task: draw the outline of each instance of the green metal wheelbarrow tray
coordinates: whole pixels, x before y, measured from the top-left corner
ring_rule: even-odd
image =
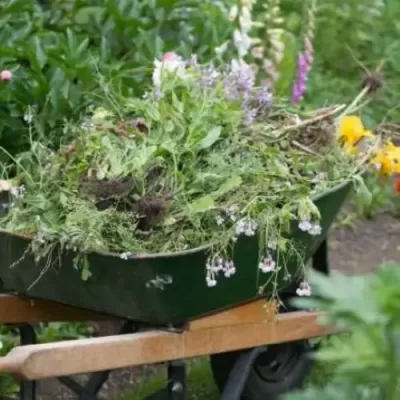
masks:
[[[259,241],[257,237],[241,237],[235,245],[233,258],[237,272],[229,278],[220,278],[216,287],[208,287],[205,278],[205,267],[208,257],[207,248],[199,248],[179,253],[146,255],[122,260],[119,255],[109,255],[93,253],[87,255],[91,276],[87,281],[82,280],[80,271],[74,268],[74,254],[64,254],[60,257],[54,252],[56,258],[50,268],[40,276],[46,265],[46,261],[35,263],[34,257],[29,250],[30,239],[2,231],[0,235],[0,276],[5,290],[14,292],[34,298],[48,300],[76,307],[157,326],[176,325],[254,300],[258,297],[268,297],[272,292],[272,282],[266,286],[264,293],[259,293],[258,282]],[[297,224],[293,224],[292,238],[303,246],[305,263],[312,257],[326,237],[329,229],[351,188],[351,182],[346,182],[313,199],[321,214],[322,235],[312,236],[303,232],[298,228]],[[293,277],[292,281],[285,280],[282,272],[276,282],[278,290],[282,295],[289,293],[300,278],[297,273],[298,269],[298,260],[289,258],[286,262],[286,269]]]

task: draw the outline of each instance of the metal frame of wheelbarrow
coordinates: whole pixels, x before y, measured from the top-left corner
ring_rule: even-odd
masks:
[[[268,345],[291,342],[329,335],[335,332],[334,327],[318,324],[319,312],[294,311],[276,315],[276,305],[261,299],[221,312],[192,321],[180,329],[154,329],[137,325],[130,321],[124,322],[119,335],[41,344],[37,344],[33,324],[41,322],[64,321],[90,321],[113,320],[116,318],[41,300],[34,300],[21,296],[2,294],[0,298],[0,323],[12,326],[20,332],[21,345],[13,349],[4,357],[0,358],[0,373],[8,373],[20,380],[20,400],[36,400],[36,380],[55,377],[76,394],[78,400],[94,400],[112,369],[149,364],[168,363],[168,383],[166,388],[150,396],[146,400],[186,400],[186,370],[184,360],[194,357],[243,350],[235,362],[221,396],[221,400],[240,400],[253,363],[257,357]],[[325,240],[313,257],[313,268],[328,274],[327,245]],[[92,373],[83,387],[69,376],[83,373]]]

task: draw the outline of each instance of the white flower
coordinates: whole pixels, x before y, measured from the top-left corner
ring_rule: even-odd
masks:
[[[225,212],[232,222],[235,222],[237,220],[237,216],[238,208],[236,205],[231,205],[233,206],[229,206],[225,211]]]
[[[232,6],[229,12],[229,13],[228,17],[230,21],[234,21],[237,17],[238,13],[239,10],[237,5],[233,5],[235,6]]]
[[[156,59],[154,61],[153,82],[153,83],[156,88],[160,88],[162,80],[163,72],[166,71],[171,73],[175,73],[179,78],[186,79],[187,75],[185,70],[186,64],[180,56],[172,52],[168,52],[163,55],[161,61]]]
[[[26,123],[31,124],[33,119],[33,114],[30,108],[25,112],[25,113],[23,118],[25,122],[28,122]]]
[[[223,225],[225,221],[223,217],[219,216],[216,217],[216,222],[218,226],[222,226]]]
[[[243,8],[242,6],[241,14],[239,18],[239,22],[242,32],[244,32],[246,33],[250,31],[252,27],[252,22],[251,13],[249,7],[244,6]]]
[[[314,223],[308,231],[310,235],[315,236],[321,235],[322,231],[322,228],[319,223]]]
[[[232,260],[228,260],[224,262],[224,266],[223,269],[225,277],[227,277],[228,278],[236,273],[236,269]]]
[[[275,262],[270,255],[267,255],[259,264],[259,268],[263,273],[267,273],[272,272],[274,271],[276,267],[276,263]]]
[[[237,29],[236,29],[233,34],[234,45],[238,51],[239,56],[241,57],[245,56],[248,52],[251,46],[251,40],[249,36],[245,32],[241,32]]]
[[[309,232],[309,231],[312,227],[312,225],[310,221],[308,220],[302,220],[302,222],[301,220],[298,226],[301,231],[305,232]]]
[[[272,250],[276,250],[277,246],[277,241],[274,239],[272,239],[267,242],[267,247],[271,249]]]
[[[311,288],[309,284],[306,282],[304,281],[300,283],[299,287],[296,291],[296,294],[301,297],[307,297],[311,296]]]
[[[217,284],[216,277],[221,271],[227,279],[236,273],[236,268],[235,268],[233,260],[225,260],[219,257],[211,259],[210,257],[207,261],[206,266],[206,281],[208,286],[211,287],[215,286]]]
[[[254,236],[257,228],[257,223],[254,221],[250,219],[240,219],[235,225],[235,230],[236,236],[239,236],[243,234],[246,236]]]
[[[210,287],[215,287],[217,283],[217,282],[214,278],[208,277],[206,278],[207,286]]]

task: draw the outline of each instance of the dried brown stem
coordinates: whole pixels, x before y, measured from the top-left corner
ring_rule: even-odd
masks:
[[[301,150],[302,151],[312,155],[318,155],[318,153],[300,143],[295,140],[294,139],[291,143],[293,146]]]
[[[345,105],[341,105],[330,111],[316,116],[300,122],[294,125],[290,125],[283,128],[277,131],[274,135],[276,137],[282,136],[282,135],[291,131],[299,129],[325,119],[335,114],[345,108]]]

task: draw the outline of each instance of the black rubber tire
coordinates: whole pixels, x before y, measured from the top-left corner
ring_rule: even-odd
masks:
[[[310,352],[316,349],[317,345],[312,345],[310,341],[289,342],[268,346],[267,351],[259,356],[253,365],[242,397],[243,400],[277,400],[283,395],[293,390],[301,388],[305,378],[308,376],[313,365],[313,360],[310,356]],[[222,393],[234,363],[240,352],[229,352],[210,356],[212,373],[216,384]],[[284,353],[288,359],[288,365],[285,366],[282,361],[281,371],[274,376],[270,374],[267,378],[265,372],[267,364],[276,363],[276,359],[283,358]],[[291,360],[289,358],[292,353],[293,356]]]

